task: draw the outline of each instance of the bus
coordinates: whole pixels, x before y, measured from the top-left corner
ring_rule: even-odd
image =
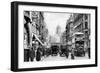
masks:
[[[72,48],[74,48],[74,56],[85,56],[85,52],[84,43],[84,38],[83,40],[84,36],[84,33],[80,32],[76,32],[78,33],[74,33],[73,37],[72,41],[73,39],[72,44]]]

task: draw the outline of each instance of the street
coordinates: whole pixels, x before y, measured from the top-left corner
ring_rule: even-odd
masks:
[[[66,60],[72,60],[71,57],[71,55],[69,55],[68,59],[65,57],[60,57],[59,55],[55,56],[50,56],[52,55],[49,56],[44,58],[43,57],[41,61],[59,61],[63,60],[61,61]],[[76,57],[76,55],[74,60],[77,60],[88,59],[88,54],[87,54],[83,57]]]

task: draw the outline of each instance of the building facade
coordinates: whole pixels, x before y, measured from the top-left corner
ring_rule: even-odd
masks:
[[[66,44],[66,40],[67,42],[66,37],[66,31],[64,31],[61,35],[60,40],[61,45],[62,44]]]
[[[84,40],[84,47],[85,49],[90,48],[90,14],[83,14],[73,13],[75,14],[71,14],[70,18],[67,20],[66,29],[67,38],[66,36],[67,40],[68,38],[67,43],[73,45],[74,41],[75,41],[74,36],[75,33],[79,33],[84,34],[84,35],[85,36],[80,39]]]
[[[46,38],[45,35],[47,31],[46,28],[46,24],[44,23],[44,19],[43,12],[33,11],[24,11],[24,16],[28,18],[30,22],[28,23],[29,31],[28,29],[29,33],[28,31],[29,36],[28,34],[29,38],[28,40],[30,41],[29,44],[31,47],[34,40],[35,42],[36,40],[40,42],[40,45],[42,42],[42,46]],[[24,23],[26,22],[25,20]]]

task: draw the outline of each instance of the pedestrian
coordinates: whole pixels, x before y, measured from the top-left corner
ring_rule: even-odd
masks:
[[[69,51],[67,47],[66,51],[65,55],[66,53],[66,58],[70,57],[69,56]]]
[[[39,46],[36,52],[36,61],[40,61],[41,59],[41,54]]]
[[[71,59],[75,59],[74,56],[74,48],[72,48],[71,53]]]
[[[90,60],[90,48],[88,48],[88,57]]]
[[[29,62],[29,49],[24,49],[24,62]]]
[[[34,51],[33,46],[30,50],[30,54],[29,52],[30,56],[30,61],[34,61],[35,55],[35,49]]]

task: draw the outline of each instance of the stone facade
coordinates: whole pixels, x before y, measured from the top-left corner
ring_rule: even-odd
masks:
[[[85,34],[84,35],[84,37],[82,38],[84,41],[85,42],[84,45],[85,48],[89,48],[90,46],[90,37],[89,39],[90,35],[90,14],[83,14],[73,13],[75,14],[71,14],[70,18],[67,20],[66,27],[66,32],[67,36],[65,37],[69,40],[66,41],[67,43],[72,45],[73,44],[74,34],[78,32],[81,33]]]

